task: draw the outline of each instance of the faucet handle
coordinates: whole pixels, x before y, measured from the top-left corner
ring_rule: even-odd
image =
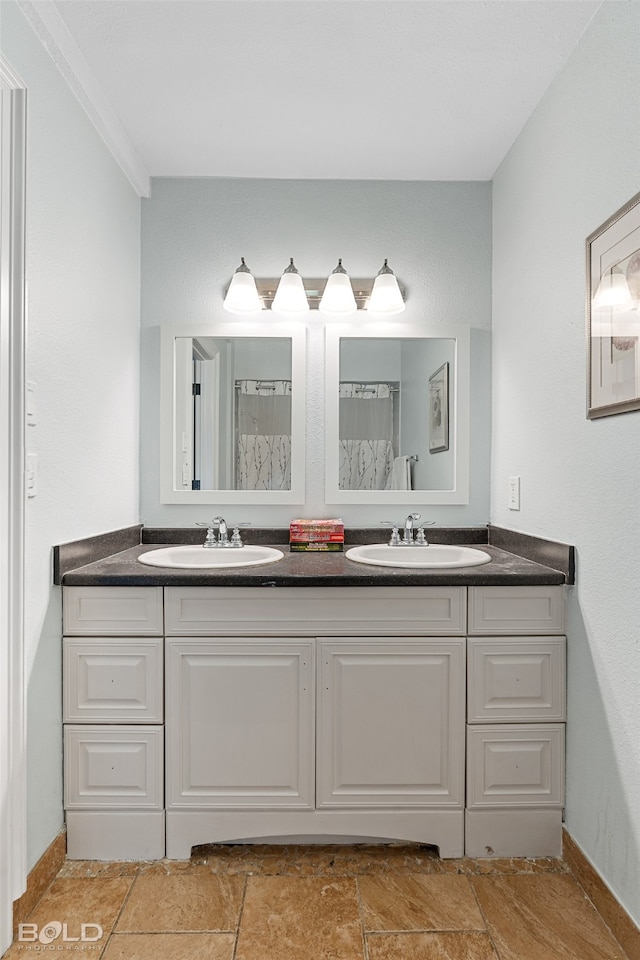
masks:
[[[389,526],[393,527],[392,528],[391,534],[389,542],[389,546],[395,546],[400,545],[401,541],[399,533],[399,525],[391,521],[380,521],[381,525]]]

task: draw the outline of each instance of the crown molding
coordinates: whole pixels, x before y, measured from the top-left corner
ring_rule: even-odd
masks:
[[[148,197],[150,193],[150,174],[135,150],[119,120],[56,7],[54,0],[17,0],[18,5],[32,28],[115,159],[140,197]]]

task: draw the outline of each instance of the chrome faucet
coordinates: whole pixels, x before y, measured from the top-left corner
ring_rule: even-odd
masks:
[[[421,519],[421,514],[413,513],[407,516],[404,522],[404,532],[402,538],[400,535],[400,525],[393,524],[389,521],[382,521],[383,525],[392,526],[392,531],[388,546],[427,546],[429,545],[425,536],[424,525],[433,525],[436,521],[425,521],[416,528],[415,522]]]
[[[227,522],[221,517],[216,517],[209,523],[197,522],[197,525],[203,526],[207,526],[207,531],[203,547],[208,549],[215,548],[238,548],[244,545],[240,535],[238,526],[234,527],[232,536],[229,540]]]
[[[414,537],[413,533],[414,529],[414,521],[420,520],[421,514],[415,513],[411,513],[406,518],[404,525],[404,535],[402,540],[402,544],[407,545],[411,545],[414,541]]]

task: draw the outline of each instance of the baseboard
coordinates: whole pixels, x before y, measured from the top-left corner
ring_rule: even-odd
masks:
[[[578,882],[582,887],[621,946],[626,952],[630,960],[640,960],[640,930],[626,911],[618,901],[565,828],[563,828],[563,858]]]
[[[14,936],[16,935],[18,924],[25,921],[61,869],[66,857],[66,831],[64,828],[55,838],[30,872],[27,879],[27,887],[25,892],[13,905],[13,918]]]

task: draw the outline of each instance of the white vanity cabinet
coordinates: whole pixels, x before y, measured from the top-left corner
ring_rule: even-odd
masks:
[[[67,856],[72,859],[158,859],[165,854],[164,790],[163,629],[162,587],[133,588],[69,587],[63,590],[63,630],[64,803],[67,823]]]
[[[437,845],[442,856],[545,856],[559,853],[563,796],[564,705],[563,587],[179,587],[64,587],[65,794],[69,857],[93,859],[187,858],[194,844],[288,838],[408,840]]]
[[[467,718],[467,796],[465,820],[465,851],[469,857],[560,856],[564,795],[565,641],[563,630],[563,587],[539,586],[534,587],[470,587],[467,651],[468,681]]]
[[[263,838],[352,837],[417,840],[438,844],[445,857],[463,853],[465,639],[466,595],[465,588],[237,588],[174,588],[165,589],[167,744],[167,856],[185,858],[194,844]]]

